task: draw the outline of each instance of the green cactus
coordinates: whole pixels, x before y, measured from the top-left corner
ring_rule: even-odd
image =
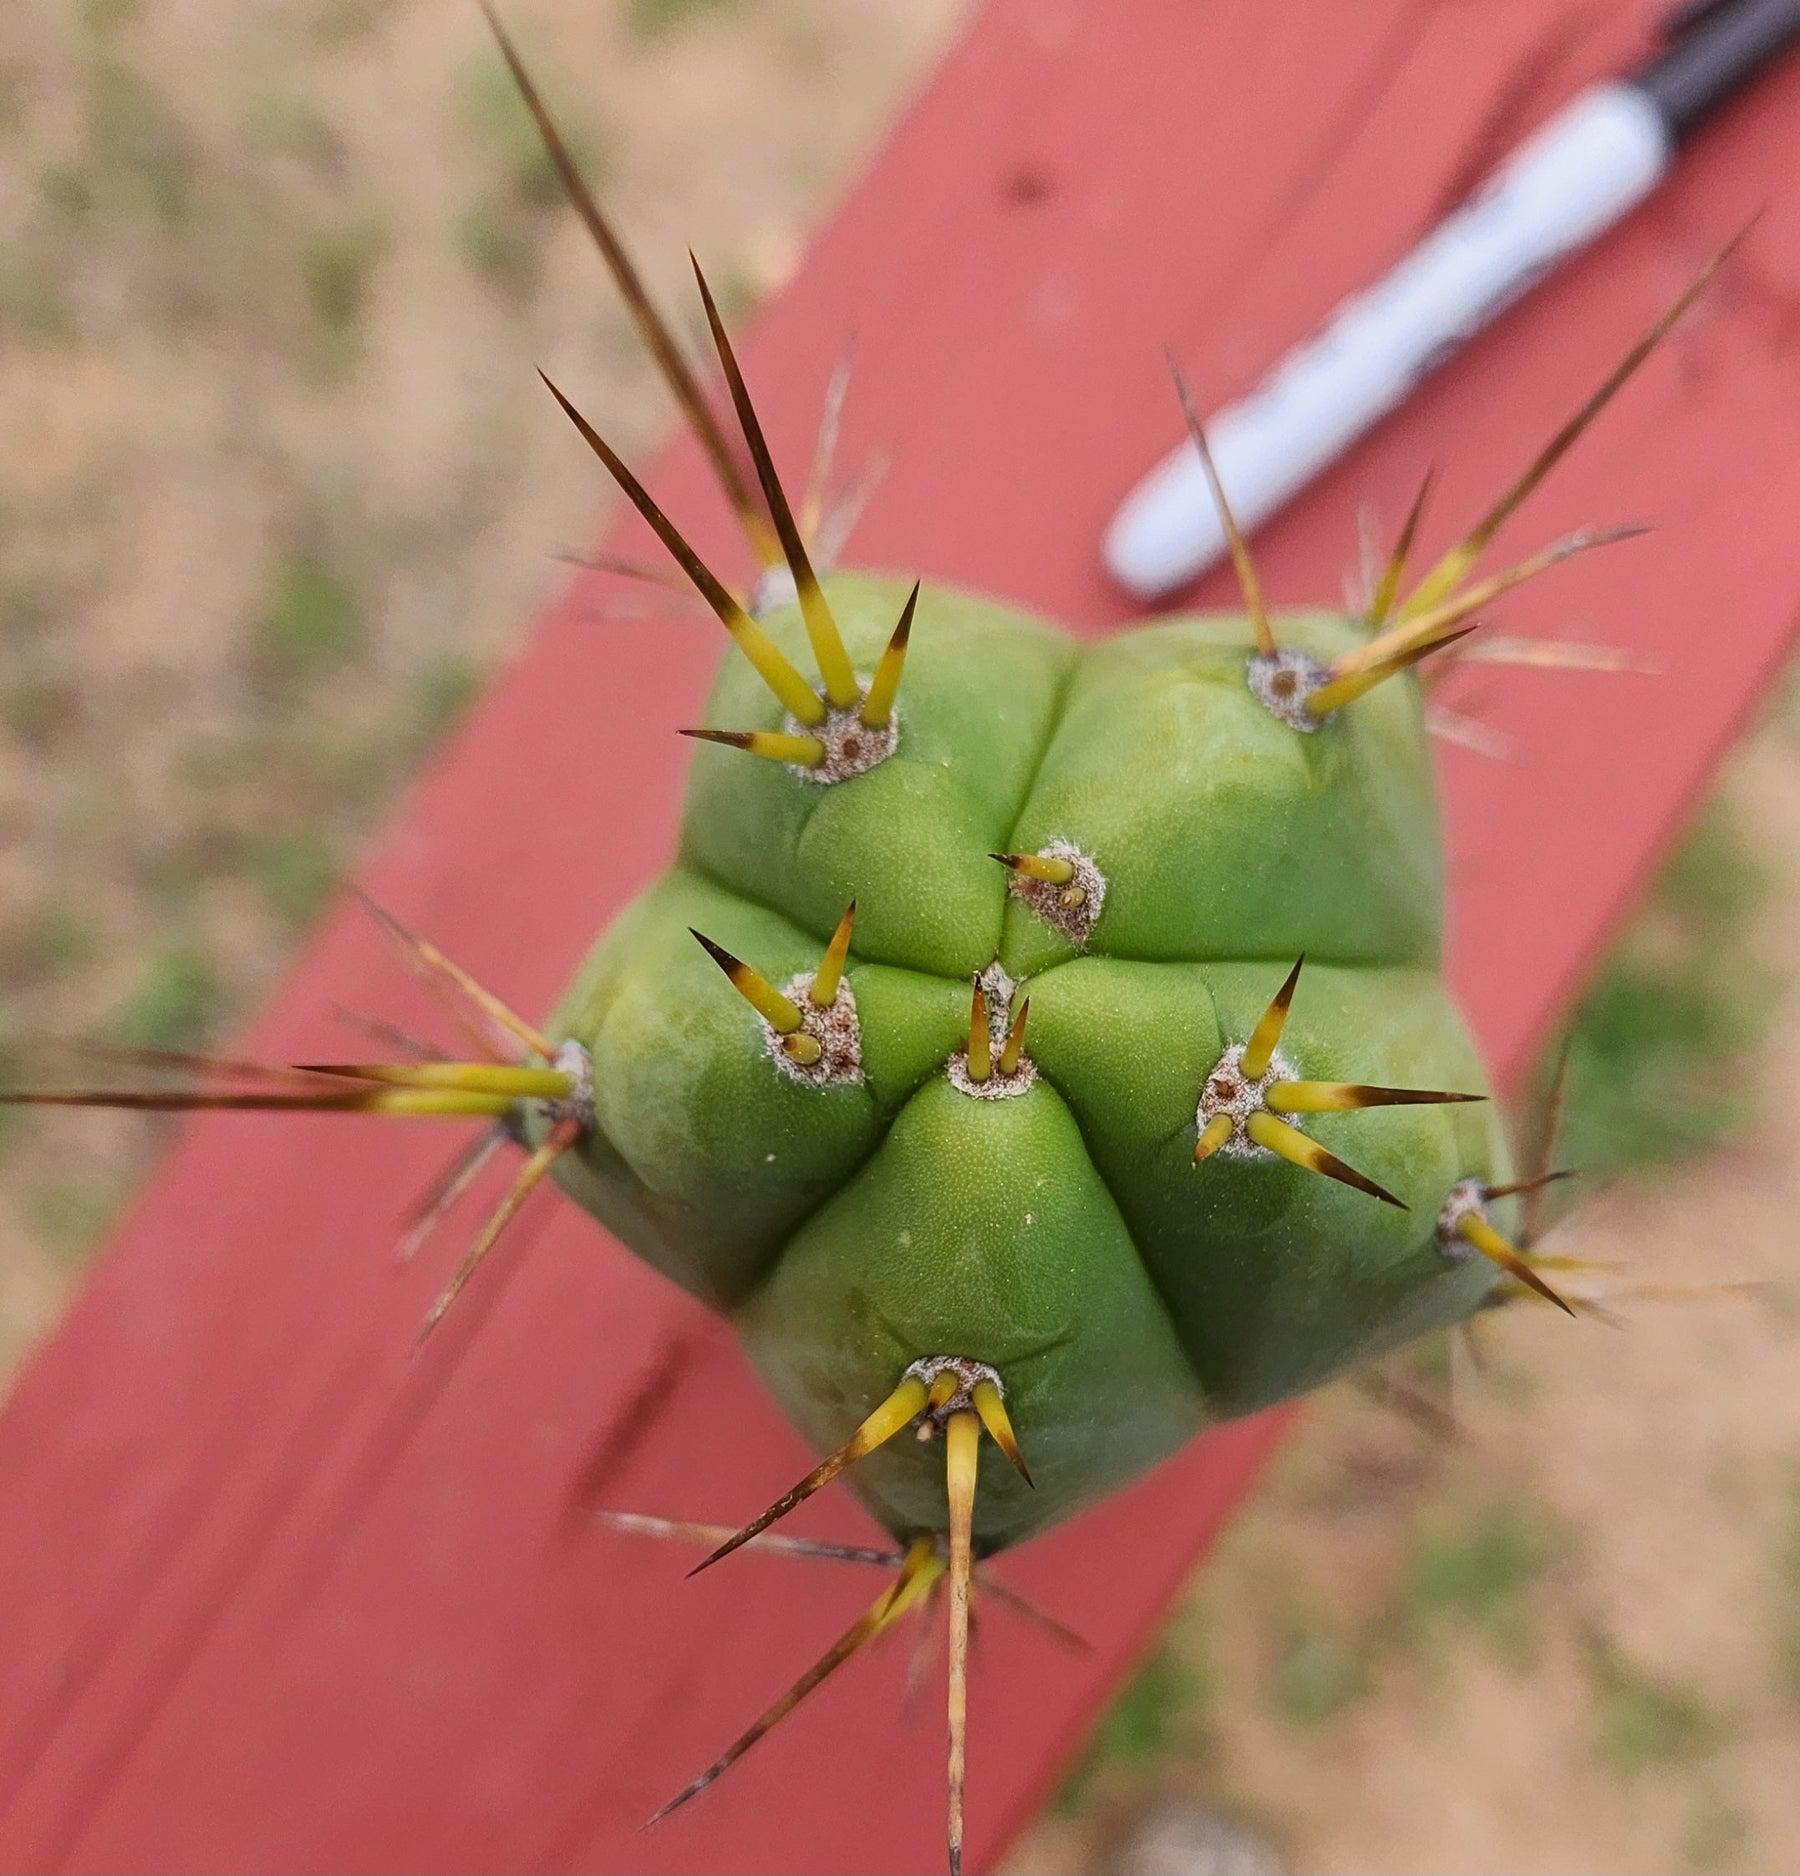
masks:
[[[1490,1109],[1447,1105],[1295,1117],[1307,1140],[1355,1162],[1408,1209],[1316,1176],[1237,1135],[1203,1167],[1193,1158],[1208,1078],[1228,1049],[1246,1042],[1298,951],[1312,954],[1281,1049],[1290,1077],[1476,1092],[1481,1069],[1436,976],[1440,909],[1435,808],[1418,696],[1387,685],[1319,737],[1296,735],[1244,686],[1251,630],[1240,618],[1175,620],[1083,650],[1058,631],[988,602],[926,587],[918,592],[895,750],[863,776],[822,784],[790,764],[704,746],[696,755],[678,864],[607,933],[549,1029],[593,1060],[595,1126],[558,1165],[564,1187],[657,1267],[733,1319],[769,1388],[815,1446],[836,1447],[921,1357],[952,1354],[991,1364],[1032,1453],[1036,1490],[1002,1474],[983,1486],[974,1529],[983,1550],[1026,1537],[1165,1456],[1205,1423],[1262,1407],[1479,1305],[1493,1273],[1443,1255],[1435,1218],[1452,1185],[1502,1176]],[[942,1456],[915,1441],[895,1441],[853,1475],[870,1508],[901,1538],[942,1519]],[[909,596],[899,582],[839,575],[821,587],[855,668],[873,670]],[[736,659],[723,670],[707,714],[711,723],[779,732],[782,710]],[[1344,620],[1276,620],[1281,642],[1328,659],[1366,639]],[[854,897],[847,968],[818,1011],[811,974]],[[760,621],[786,657],[806,655],[803,623],[792,605]],[[974,1033],[993,1061],[983,1082],[969,1080],[971,977],[987,1010]],[[1043,849],[1063,879],[1037,880],[990,857]],[[704,935],[763,1005],[735,996],[689,930]],[[782,1021],[823,1049],[804,1067],[782,1050]],[[1003,1072],[1006,1035],[1029,995],[1022,1054]],[[1060,904],[1077,867],[1092,880],[1079,907]]]
[[[410,959],[455,998],[483,1059],[271,1066],[123,1050],[117,1060],[156,1077],[124,1088],[24,1089],[16,1103],[437,1114],[489,1123],[418,1221],[421,1238],[500,1146],[521,1145],[525,1163],[426,1321],[437,1323],[535,1186],[550,1176],[633,1251],[732,1321],[770,1390],[823,1462],[747,1527],[678,1527],[729,1553],[769,1524],[841,1473],[897,1541],[894,1583],[803,1680],[665,1809],[692,1798],[854,1650],[947,1582],[950,1613],[950,1863],[960,1863],[968,1614],[977,1561],[1112,1492],[1210,1423],[1254,1411],[1526,1290],[1575,1313],[1533,1256],[1533,1206],[1549,1170],[1515,1182],[1474,1049],[1439,977],[1443,879],[1425,704],[1410,668],[1456,643],[1497,594],[1599,537],[1570,539],[1496,577],[1470,579],[1489,538],[1704,286],[1710,268],[1468,536],[1402,597],[1417,504],[1364,612],[1270,615],[1216,483],[1245,598],[1242,614],[1168,618],[1092,646],[981,596],[813,566],[829,523],[790,508],[705,280],[699,287],[757,488],[494,25],[549,152],[740,518],[763,575],[748,599],[715,576],[571,401],[549,389],[745,654],[722,668],[697,747],[676,864],[605,933],[545,1029],[520,1018],[399,921],[380,914]],[[984,1431],[1010,1462],[975,1485]]]

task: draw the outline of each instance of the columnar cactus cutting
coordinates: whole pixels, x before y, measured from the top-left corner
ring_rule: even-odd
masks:
[[[476,1047],[471,1059],[269,1065],[120,1052],[151,1079],[124,1088],[24,1089],[20,1103],[435,1114],[489,1123],[419,1219],[419,1240],[498,1149],[516,1144],[524,1163],[424,1324],[438,1322],[533,1188],[550,1176],[626,1245],[733,1322],[768,1386],[822,1462],[743,1528],[624,1523],[709,1539],[709,1565],[749,1542],[891,1562],[895,1575],[864,1617],[664,1812],[694,1796],[860,1645],[948,1587],[950,1860],[960,1867],[969,1608],[979,1562],[1116,1489],[1208,1425],[1295,1395],[1425,1332],[1528,1293],[1575,1313],[1546,1271],[1580,1281],[1581,1266],[1535,1254],[1535,1221],[1513,1216],[1555,1173],[1514,1178],[1474,1049],[1441,981],[1442,875],[1426,707],[1411,667],[1458,644],[1500,592],[1602,537],[1576,536],[1485,580],[1472,573],[1490,538],[1702,289],[1698,280],[1481,521],[1408,590],[1417,503],[1363,613],[1271,614],[1214,476],[1243,593],[1242,613],[1168,618],[1091,646],[992,600],[930,584],[819,569],[833,524],[816,499],[791,509],[711,293],[698,287],[751,472],[728,437],[495,21],[497,38],[575,203],[740,518],[760,574],[745,592],[712,571],[571,399],[545,384],[732,638],[698,741],[676,863],[603,937],[546,1025],[525,1021],[390,914],[379,915],[413,963],[448,995]],[[841,1474],[896,1542],[891,1556],[767,1536],[768,1526]],[[1213,465],[1177,378],[1201,461]]]

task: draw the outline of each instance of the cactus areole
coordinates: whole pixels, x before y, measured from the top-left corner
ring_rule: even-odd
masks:
[[[727,1318],[820,1464],[748,1525],[677,1525],[620,1512],[616,1523],[712,1543],[711,1563],[750,1541],[896,1568],[869,1611],[658,1816],[693,1798],[864,1643],[943,1591],[949,1626],[949,1853],[961,1865],[969,1609],[984,1558],[1119,1488],[1210,1423],[1267,1407],[1484,1307],[1526,1298],[1562,1307],[1582,1264],[1533,1256],[1544,1165],[1514,1182],[1475,1051],[1441,980],[1443,874],[1421,661],[1453,651],[1506,589],[1611,536],[1574,535],[1498,573],[1475,575],[1491,539],[1709,281],[1715,259],[1466,535],[1407,586],[1423,491],[1360,609],[1270,615],[1182,383],[1176,383],[1235,558],[1244,611],[1162,619],[1094,645],[985,597],[904,578],[825,572],[848,525],[824,475],[843,382],[829,399],[808,497],[791,507],[710,292],[697,283],[738,432],[731,436],[577,171],[497,20],[498,41],[573,201],[740,521],[758,572],[738,589],[712,570],[571,399],[545,385],[733,641],[705,713],[673,866],[603,934],[546,1028],[521,1017],[389,913],[377,913],[411,961],[453,1003],[474,1058],[272,1065],[122,1050],[129,1085],[15,1089],[9,1103],[437,1115],[488,1123],[415,1223],[419,1243],[500,1148],[522,1147],[524,1163],[425,1321],[432,1329],[548,1176],[644,1260]],[[767,1528],[841,1473],[895,1540],[892,1553],[809,1544]]]

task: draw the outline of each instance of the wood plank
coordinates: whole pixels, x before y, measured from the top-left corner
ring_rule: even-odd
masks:
[[[678,1554],[598,1528],[593,1504],[729,1519],[764,1501],[801,1459],[723,1332],[572,1213],[549,1202],[418,1361],[408,1346],[451,1244],[399,1275],[384,1260],[393,1211],[445,1151],[424,1129],[223,1119],[194,1124],[0,1424],[0,1572],[12,1611],[0,1660],[0,1863],[35,1868],[920,1870],[941,1856],[941,1722],[900,1725],[893,1658],[848,1672],[719,1788],[651,1836],[635,1828],[867,1599],[861,1577],[751,1559],[687,1585]],[[756,332],[746,357],[780,455],[796,461],[845,333],[860,333],[846,450],[893,456],[857,558],[995,589],[1100,631],[1126,615],[1095,566],[1098,531],[1120,492],[1175,434],[1161,346],[1175,342],[1203,400],[1236,389],[1350,287],[1403,250],[1479,160],[1633,46],[1644,10],[1619,0],[1372,1],[994,0]],[[1510,766],[1447,751],[1456,981],[1500,1074],[1512,1078],[1562,1008],[1790,641],[1798,586],[1781,518],[1800,494],[1790,311],[1800,287],[1800,74],[1787,74],[1707,137],[1678,182],[1600,251],[1548,286],[1270,529],[1258,545],[1278,598],[1337,593],[1365,501],[1393,521],[1428,461],[1444,471],[1434,540],[1523,458],[1720,239],[1759,206],[1770,210],[1720,291],[1532,507],[1522,542],[1583,522],[1651,516],[1663,531],[1508,602],[1509,624],[1605,635],[1660,660],[1665,679],[1498,675],[1491,714],[1520,747]],[[693,712],[718,648],[701,623],[594,620],[604,582],[572,587],[368,862],[367,884],[527,1008],[548,1003],[595,930],[667,857],[685,752],[668,731]],[[1091,1636],[1094,1654],[1074,1661],[1000,1617],[987,1627],[975,1692],[970,1861],[989,1864],[1026,1819],[1280,1429],[1277,1415],[1212,1436],[1120,1500],[1020,1553],[1005,1572]],[[410,1015],[416,994],[349,911],[329,921],[249,1040],[274,1053],[318,1044],[335,995]],[[685,445],[658,465],[658,493],[724,559],[730,532]],[[854,1532],[860,1519],[844,1501],[809,1508],[812,1529]]]

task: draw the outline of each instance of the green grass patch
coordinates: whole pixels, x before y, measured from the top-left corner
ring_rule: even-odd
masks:
[[[94,205],[122,218],[153,220],[166,235],[185,231],[196,219],[199,164],[180,116],[170,110],[154,86],[121,59],[107,55],[96,58],[89,73],[87,144]]]
[[[17,1046],[16,1027],[0,1008],[0,1082],[11,1087],[20,1081],[23,1065]],[[0,1158],[4,1158],[26,1131],[28,1119],[26,1110],[13,1107],[0,1107]]]
[[[1725,1791],[1710,1789],[1700,1794],[1687,1821],[1682,1840],[1683,1859],[1688,1869],[1698,1872],[1726,1872],[1744,1869],[1750,1820],[1741,1801]]]
[[[469,660],[445,653],[430,661],[415,678],[412,699],[412,737],[421,750],[431,747],[463,716],[480,691],[483,674]]]
[[[1569,1029],[1570,1069],[1560,1162],[1598,1171],[1673,1164],[1717,1146],[1746,1123],[1753,1104],[1739,1089],[1743,1059],[1760,1040],[1771,1001],[1768,969],[1753,955],[1754,916],[1770,895],[1771,882],[1723,808],[1713,805],[1664,869],[1645,908],[1577,1008]]]
[[[124,1193],[115,1185],[90,1178],[54,1178],[41,1181],[26,1192],[23,1209],[29,1226],[40,1242],[60,1257],[73,1261],[85,1258],[117,1217]]]
[[[272,914],[295,933],[307,929],[339,879],[342,863],[338,844],[320,833],[307,829],[292,829],[250,842],[244,856],[244,871],[259,889]]]
[[[315,365],[328,376],[337,377],[347,373],[362,357],[367,320],[371,310],[378,271],[393,249],[391,232],[379,217],[363,216],[334,227],[314,231],[300,245],[297,260],[311,323],[311,343]]]
[[[1272,1706],[1291,1726],[1314,1730],[1337,1718],[1370,1691],[1370,1671],[1363,1653],[1342,1636],[1321,1627],[1294,1631],[1283,1643],[1268,1681],[1267,1694]]]
[[[640,39],[653,40],[685,28],[716,20],[735,8],[738,0],[628,0],[627,19],[631,32]]]
[[[74,687],[63,674],[50,668],[42,657],[32,659],[26,666],[0,679],[0,727],[37,752],[46,750],[73,718],[77,705]]]
[[[367,624],[360,597],[349,580],[315,553],[298,549],[286,555],[276,570],[269,595],[253,631],[253,657],[264,681],[278,690],[354,661],[366,646]]]
[[[1590,1637],[1587,1655],[1595,1689],[1594,1712],[1596,1747],[1603,1761],[1624,1778],[1698,1760],[1716,1748],[1724,1730],[1697,1690],[1645,1670],[1604,1637]]]
[[[43,253],[19,244],[0,250],[0,331],[31,342],[49,344],[65,342],[74,336],[78,327],[74,307],[56,270]]]
[[[469,206],[457,219],[453,231],[454,246],[469,270],[509,301],[524,301],[537,286],[541,272],[541,246],[537,229],[511,202],[484,199]]]
[[[258,149],[273,156],[290,158],[323,177],[340,177],[348,168],[348,152],[343,139],[329,118],[312,99],[301,93],[283,90],[269,90],[252,97],[243,108],[242,125],[246,139]]]
[[[145,0],[79,0],[77,10],[81,23],[88,32],[97,36],[105,37],[133,25],[145,14]]]
[[[216,965],[204,950],[193,944],[174,944],[162,950],[146,964],[133,994],[100,1031],[108,1040],[125,1046],[164,1049],[192,1049],[204,1042],[215,1029],[223,1013],[226,995]]]
[[[1088,1744],[1061,1787],[1056,1803],[1067,1810],[1080,1808],[1102,1776],[1119,1773],[1140,1778],[1192,1744],[1212,1700],[1215,1690],[1211,1675],[1191,1657],[1191,1639],[1184,1639],[1179,1650],[1173,1638],[1165,1636],[1154,1652],[1133,1675],[1096,1726]]]
[[[1788,1520],[1781,1539],[1777,1560],[1778,1595],[1782,1599],[1776,1657],[1777,1668],[1783,1690],[1791,1700],[1800,1706],[1800,1480],[1790,1488]]]
[[[1529,1659],[1532,1639],[1530,1592],[1560,1548],[1555,1533],[1514,1505],[1491,1506],[1463,1528],[1428,1530],[1419,1534],[1400,1578],[1396,1598],[1397,1629],[1404,1638],[1426,1641],[1449,1632],[1477,1634],[1520,1666]]]
[[[311,35],[315,43],[325,50],[334,52],[346,50],[373,35],[398,11],[399,0],[317,0],[310,22]]]
[[[13,979],[64,981],[80,975],[105,955],[105,936],[98,920],[82,910],[78,901],[51,895],[16,914],[0,931],[0,976]]]

